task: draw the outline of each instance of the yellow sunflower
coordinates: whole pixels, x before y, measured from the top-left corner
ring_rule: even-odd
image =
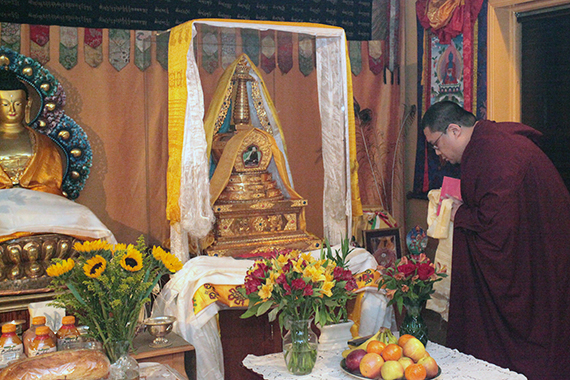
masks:
[[[133,248],[129,247],[126,254],[121,258],[120,264],[124,269],[128,271],[133,272],[140,270],[143,266],[143,261],[142,254],[137,250]]]
[[[152,254],[154,258],[158,261],[162,261],[162,256],[166,254],[165,250],[162,247],[158,246],[153,246],[152,250]]]
[[[83,268],[84,272],[88,277],[95,278],[99,277],[103,273],[106,268],[107,263],[105,259],[100,255],[96,255],[96,256],[90,259],[84,264]]]
[[[115,244],[112,248],[113,253],[117,252],[118,251],[126,251],[130,249],[134,249],[134,246],[131,244],[127,245],[123,243],[117,243],[119,244]]]
[[[53,264],[45,270],[49,277],[58,277],[70,271],[74,268],[75,264],[74,260],[70,258],[58,263]]]
[[[97,240],[93,241],[86,241],[82,243],[76,242],[73,247],[76,251],[81,252],[90,252],[100,250],[110,250],[113,248],[112,247],[108,242],[100,240]]]
[[[177,257],[170,253],[168,253],[164,251],[164,252],[160,257],[161,260],[166,267],[170,272],[174,273],[181,269],[183,265]]]

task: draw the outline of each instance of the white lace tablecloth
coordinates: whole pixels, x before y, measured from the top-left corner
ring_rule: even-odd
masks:
[[[429,342],[426,348],[432,357],[436,360],[442,371],[441,375],[436,379],[444,380],[526,380],[525,376],[497,366],[492,364],[432,342]],[[339,366],[342,359],[340,352],[331,351],[319,353],[318,358],[312,373],[304,376],[296,376],[288,373],[285,364],[282,352],[263,356],[247,355],[243,361],[245,367],[261,375],[267,380],[281,380],[285,379],[306,380],[352,380],[356,378],[345,373]]]

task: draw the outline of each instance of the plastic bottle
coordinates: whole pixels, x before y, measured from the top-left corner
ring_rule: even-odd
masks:
[[[72,348],[73,344],[79,340],[80,334],[78,330],[75,325],[75,316],[64,316],[62,319],[62,324],[61,328],[57,331],[57,349],[60,350],[68,349]]]
[[[3,364],[7,364],[15,360],[20,359],[23,355],[23,345],[21,339],[17,336],[16,331],[16,326],[13,324],[4,324],[1,329],[2,333],[0,337],[0,346],[1,350],[0,361]]]
[[[37,316],[32,318],[32,324],[29,329],[24,332],[22,336],[22,340],[24,347],[24,352],[29,358],[29,347],[36,335],[36,328],[42,326],[46,326],[46,316]],[[49,328],[49,334],[52,338],[55,343],[57,338],[54,332]]]
[[[39,355],[57,351],[56,343],[52,338],[49,333],[50,330],[48,326],[41,326],[36,328],[36,335],[29,347],[29,357],[33,357]]]

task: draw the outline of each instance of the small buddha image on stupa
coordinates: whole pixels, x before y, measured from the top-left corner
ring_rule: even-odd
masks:
[[[250,145],[247,149],[243,154],[242,156],[244,164],[244,167],[249,168],[255,167],[259,166],[259,164],[261,160],[261,156],[262,152],[258,149],[256,145]]]

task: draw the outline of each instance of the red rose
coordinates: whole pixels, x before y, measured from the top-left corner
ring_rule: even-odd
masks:
[[[285,274],[282,273],[276,280],[276,283],[280,285],[286,284],[286,278]]]
[[[246,289],[246,294],[248,295],[252,293],[256,292],[260,284],[261,286],[261,282],[259,279],[255,278],[249,277],[244,284]]]
[[[309,284],[307,284],[304,289],[303,294],[304,296],[308,296],[313,295],[313,289],[311,285]]]
[[[404,264],[397,267],[398,271],[404,275],[406,277],[413,275],[416,269],[416,265],[413,264],[408,262],[407,264]]]
[[[289,284],[285,283],[284,282],[283,287],[285,289],[285,293],[286,297],[287,295],[291,295],[291,286],[290,288]]]
[[[305,284],[306,285],[304,280],[299,278],[292,281],[291,285],[293,289],[297,290],[301,290],[305,288]]]
[[[357,289],[357,285],[356,281],[352,278],[349,280],[348,280],[345,286],[345,290],[349,291],[349,292],[354,290]]]
[[[417,272],[420,280],[424,281],[428,279],[433,275],[435,271],[433,267],[429,264],[422,263],[424,264],[418,264],[418,268]]]

